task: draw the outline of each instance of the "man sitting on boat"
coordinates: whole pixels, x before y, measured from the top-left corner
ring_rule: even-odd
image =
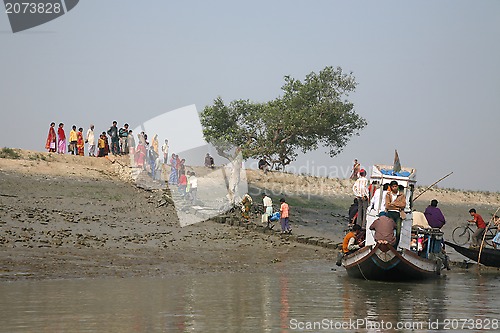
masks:
[[[374,238],[376,242],[387,244],[395,245],[396,239],[394,232],[397,226],[393,219],[389,218],[386,212],[383,211],[379,213],[379,217],[371,224],[369,229],[375,231]]]
[[[425,216],[430,227],[434,228],[438,228],[441,229],[444,225],[446,223],[445,218],[443,214],[439,208],[437,207],[438,203],[437,199],[433,199],[430,204],[426,209],[424,213]]]
[[[360,248],[360,246],[357,242],[357,237],[360,233],[362,229],[360,225],[356,224],[352,226],[352,231],[349,232],[344,238],[342,248],[344,255],[354,252]]]

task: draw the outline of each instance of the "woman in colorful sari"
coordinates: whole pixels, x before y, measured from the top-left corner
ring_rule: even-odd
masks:
[[[60,123],[58,129],[58,153],[61,154],[65,154],[66,152],[66,138],[65,133],[63,128],[64,124],[62,123]]]
[[[108,138],[106,134],[106,132],[103,132],[102,134],[103,136],[105,148],[104,152],[106,157],[107,156],[108,156],[110,152],[110,148]]]
[[[244,195],[244,196],[241,203],[242,205],[242,217],[247,221],[245,222],[249,222],[250,216],[250,210],[252,206],[253,201],[250,195],[248,193]]]
[[[78,132],[77,133],[77,143],[78,155],[80,156],[84,156],[84,145],[83,132],[83,128],[79,128]]]
[[[144,144],[144,140],[142,140],[140,139],[135,152],[135,162],[136,166],[140,168],[144,168],[145,161],[146,155],[146,149]]]
[[[171,170],[169,178],[169,184],[176,185],[178,184],[178,179],[177,160],[177,156],[174,152],[171,157],[170,162]]]
[[[158,147],[159,148],[158,136],[159,135],[155,134],[152,141],[152,145],[151,143],[153,149],[156,154],[160,154],[159,153]]]
[[[53,121],[50,125],[48,136],[47,138],[45,147],[48,151],[49,152],[56,152],[56,144],[57,138],[55,130],[55,124]]]
[[[178,154],[176,154],[176,161],[175,165],[177,172],[177,180],[180,176],[181,162],[181,160]]]

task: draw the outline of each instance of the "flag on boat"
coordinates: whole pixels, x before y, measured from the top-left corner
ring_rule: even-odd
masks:
[[[393,166],[393,171],[396,173],[401,171],[401,166],[400,161],[397,150],[395,150],[395,154]]]

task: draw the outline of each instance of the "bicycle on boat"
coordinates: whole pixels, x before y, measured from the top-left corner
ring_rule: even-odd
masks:
[[[473,230],[470,223],[465,224],[467,225],[460,226],[455,228],[452,233],[452,238],[455,244],[462,246],[466,244],[472,240],[472,236],[476,230]],[[486,231],[485,243],[491,247],[493,246],[492,240],[495,236],[497,231],[497,227],[489,227]]]

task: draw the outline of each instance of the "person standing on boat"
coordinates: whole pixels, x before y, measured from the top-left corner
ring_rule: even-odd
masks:
[[[357,215],[358,209],[358,199],[356,198],[354,198],[353,203],[350,207],[348,212],[349,220],[349,224],[356,224]]]
[[[385,198],[387,194],[387,192],[389,188],[389,183],[385,183],[383,186],[375,191],[369,205],[369,210],[374,210],[378,213],[380,210],[384,211],[385,209]]]
[[[387,216],[393,219],[397,226],[396,233],[396,237],[395,248],[399,243],[401,231],[402,220],[405,216],[404,209],[406,205],[406,198],[403,192],[399,190],[399,186],[397,181],[393,180],[390,184],[390,190],[387,192],[385,201],[386,205]]]
[[[351,253],[359,249],[361,247],[360,246],[357,242],[357,235],[361,232],[361,228],[360,225],[356,224],[352,226],[352,231],[346,234],[343,241],[342,248],[344,255]]]
[[[394,233],[395,229],[396,231],[397,226],[393,219],[392,219],[387,216],[387,212],[383,211],[379,213],[379,217],[371,224],[369,229],[375,231],[374,236],[375,241],[381,243],[390,244],[394,246],[396,241]]]
[[[477,214],[476,210],[473,208],[469,210],[470,215],[474,218],[470,220],[467,221],[470,223],[475,223],[477,227],[477,229],[472,236],[472,247],[479,247],[480,244],[482,240],[483,235],[484,231],[485,233],[486,225],[481,215]]]
[[[493,219],[494,224],[497,228],[497,232],[495,236],[492,241],[493,245],[493,246],[496,250],[500,244],[500,217],[494,214]]]
[[[368,206],[369,201],[368,181],[366,177],[366,171],[362,168],[359,173],[360,177],[356,181],[353,186],[353,190],[354,194],[358,200],[358,211],[357,224],[361,225],[363,229],[366,225],[366,214]]]
[[[426,209],[424,213],[429,225],[433,228],[438,228],[440,229],[445,225],[446,221],[444,216],[440,209],[437,207],[438,203],[437,199],[433,199],[430,204]]]

